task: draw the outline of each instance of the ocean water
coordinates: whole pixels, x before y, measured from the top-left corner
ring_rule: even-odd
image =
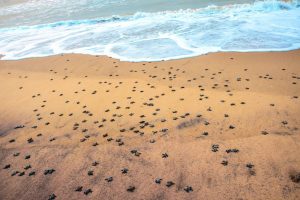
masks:
[[[300,0],[287,1],[273,0],[258,1],[242,0],[217,0],[211,1],[201,0],[74,0],[0,0],[0,54],[4,56],[0,59],[17,59],[53,55],[63,53],[80,53],[98,55],[106,55],[126,61],[155,61],[182,58],[213,52],[224,51],[279,51],[296,49],[300,48]]]

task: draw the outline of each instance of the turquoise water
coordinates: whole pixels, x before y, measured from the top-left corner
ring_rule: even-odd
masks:
[[[259,1],[251,1],[239,0],[231,1],[217,0],[213,1],[179,0],[154,0],[150,1],[142,0],[29,0],[17,0],[7,1],[0,2],[0,54],[4,55],[3,59],[16,59],[52,55],[62,53],[81,53],[103,55],[107,55],[127,61],[153,61],[187,57],[213,52],[222,51],[278,51],[296,49],[300,47],[300,2],[295,0],[286,2],[273,0]]]

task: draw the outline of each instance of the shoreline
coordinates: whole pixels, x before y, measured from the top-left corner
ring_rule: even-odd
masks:
[[[0,161],[0,199],[48,199],[50,195],[55,195],[59,199],[179,199],[300,199],[299,181],[295,177],[300,176],[299,144],[300,140],[300,49],[282,52],[220,52],[180,59],[151,62],[127,62],[104,56],[77,54],[67,54],[18,60],[0,60]]]
[[[97,54],[79,53],[62,53],[44,56],[40,56],[16,59],[11,59],[1,60],[1,58],[5,56],[5,54],[0,54],[0,61],[21,61],[29,59],[37,59],[53,57],[68,55],[77,56],[88,56],[101,57],[105,57],[116,60],[119,62],[124,62],[139,63],[143,63],[152,62],[150,63],[161,62],[172,61],[190,59],[209,55],[214,54],[240,54],[238,53],[244,54],[267,53],[280,53],[289,52],[300,51],[300,47],[296,49],[282,50],[267,51],[261,50],[263,51],[223,51],[211,52],[199,55],[195,55],[188,57],[181,57],[177,58],[165,59],[153,61],[149,60],[135,61],[123,60],[120,58],[116,58],[112,56],[106,55]]]

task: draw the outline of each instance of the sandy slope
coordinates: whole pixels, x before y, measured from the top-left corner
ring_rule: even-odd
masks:
[[[13,61],[0,61],[0,199],[48,199],[54,193],[57,199],[300,199],[300,186],[295,177],[300,171],[300,102],[300,50],[287,52],[269,53],[217,53],[186,59],[161,62],[139,63],[122,62],[107,57],[82,55],[62,55]],[[54,169],[54,173],[43,175],[46,169]],[[167,188],[167,181],[171,181],[175,184]],[[191,186],[193,191],[186,192],[187,186]],[[126,174],[121,173],[123,168],[129,169]],[[83,187],[81,192],[75,191],[78,186]],[[133,193],[127,190],[130,186],[134,187]],[[160,184],[154,182],[158,178],[162,179]],[[108,177],[113,177],[112,181],[108,183]],[[84,194],[90,188],[92,193]],[[88,175],[88,171],[93,171],[93,175]],[[12,176],[15,171],[20,172]]]

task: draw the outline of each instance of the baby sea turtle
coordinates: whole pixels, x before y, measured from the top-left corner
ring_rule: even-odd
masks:
[[[187,186],[183,189],[188,193],[193,191],[193,188],[190,186]]]
[[[35,171],[31,171],[28,175],[30,176],[34,176],[35,175]]]
[[[262,131],[261,134],[265,135],[270,134],[266,131]]]
[[[48,200],[53,200],[57,197],[56,196],[55,194],[51,194],[50,196],[49,194]]]
[[[15,142],[15,139],[11,139],[10,141],[9,139],[9,143],[11,143]]]
[[[34,139],[31,138],[27,139],[28,144],[29,143],[32,143],[34,141],[32,140]]]
[[[222,165],[227,166],[228,165],[228,161],[227,160],[223,160],[221,163]]]
[[[213,144],[212,147],[212,152],[217,152],[219,149],[219,145],[217,144]]]
[[[135,155],[135,156],[139,156],[141,153],[134,149],[135,150],[131,150],[131,153]]]
[[[109,135],[106,133],[101,136],[103,137],[107,137]]]
[[[169,129],[165,128],[160,130],[162,131],[160,132],[164,132],[164,133],[168,131],[168,130]]]
[[[82,142],[86,141],[86,138],[82,138],[81,140],[80,138],[80,142]]]
[[[230,124],[229,129],[234,129],[236,127],[232,125],[231,126]]]
[[[15,171],[10,175],[13,176],[14,176],[18,174],[19,172],[20,171]]]
[[[128,192],[134,192],[135,188],[134,186],[129,186],[127,189]]]
[[[162,158],[167,158],[168,156],[168,154],[167,153],[163,153],[162,156]]]
[[[47,169],[44,171],[44,175],[52,174],[52,173],[56,171],[53,169]]]
[[[26,127],[23,125],[19,125],[15,127],[13,128],[15,129],[20,129]]]
[[[121,169],[122,174],[127,174],[128,173],[128,169],[126,168],[122,168],[124,169]]]
[[[5,165],[3,169],[8,169],[12,166],[10,164],[6,164],[8,165]]]
[[[94,147],[98,145],[100,145],[96,142],[91,145],[94,146]]]
[[[25,172],[20,172],[18,176],[22,176],[25,175]]]
[[[237,149],[228,149],[227,148],[226,153],[238,153],[240,151]]]
[[[108,182],[112,182],[113,181],[113,177],[109,177],[104,179]]]
[[[31,168],[31,165],[27,165],[23,168],[26,170]]]
[[[89,171],[88,172],[88,176],[93,176],[93,171],[91,170]]]
[[[166,186],[169,187],[173,186],[175,183],[171,181],[167,181]]]
[[[155,181],[156,184],[160,184],[162,180],[161,178],[156,178]]]
[[[17,152],[12,155],[15,157],[16,157],[20,155],[20,154],[21,153]]]
[[[114,141],[118,142],[121,142],[121,139],[119,138]]]
[[[79,186],[75,188],[76,193],[77,192],[81,192],[83,188],[82,186]]]
[[[249,164],[246,164],[246,167],[250,169],[254,167],[255,166],[251,163],[247,163]]]

